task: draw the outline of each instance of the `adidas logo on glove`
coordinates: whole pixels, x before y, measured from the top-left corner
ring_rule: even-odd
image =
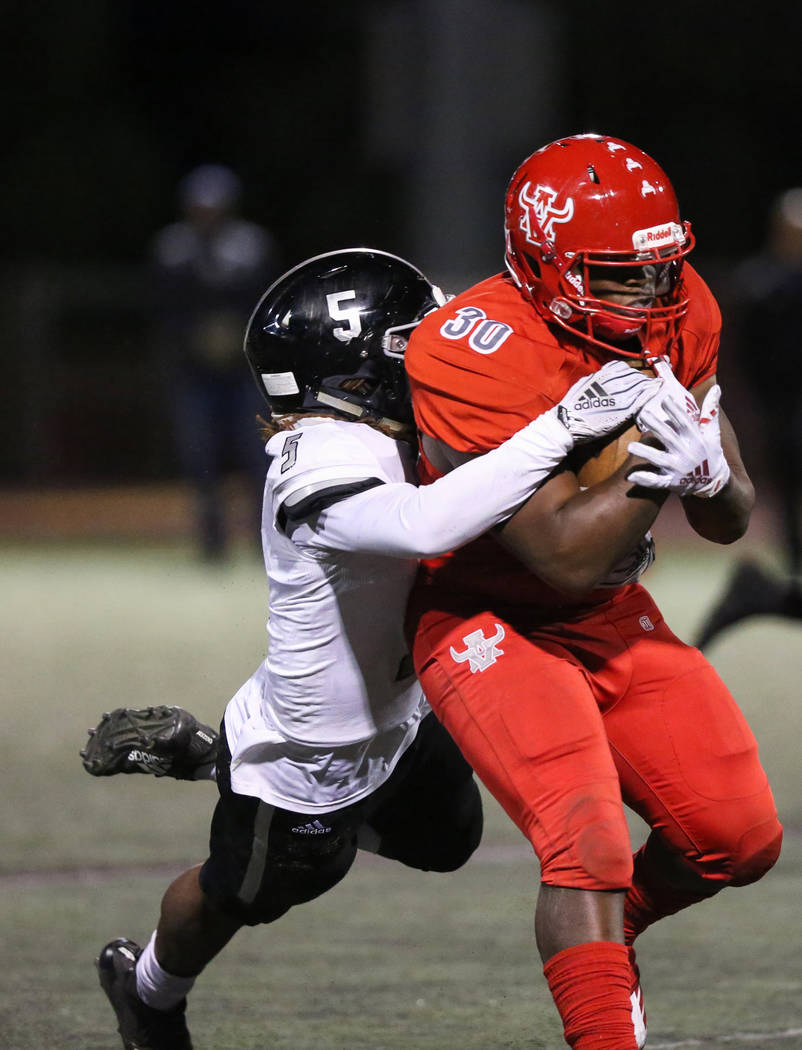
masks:
[[[607,391],[602,387],[600,383],[594,382],[580,394],[580,399],[575,403],[574,408],[575,411],[585,410],[589,408],[615,407],[615,398],[607,396]]]

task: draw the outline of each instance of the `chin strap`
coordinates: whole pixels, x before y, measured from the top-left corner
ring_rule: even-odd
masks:
[[[323,391],[318,391],[315,397],[318,402],[346,415],[352,416],[355,421],[363,421],[369,419],[381,425],[394,432],[401,432],[408,428],[408,425],[389,418],[374,415],[369,409],[344,399],[338,398]]]

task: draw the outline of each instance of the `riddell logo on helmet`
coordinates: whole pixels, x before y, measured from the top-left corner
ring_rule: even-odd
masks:
[[[584,285],[580,276],[570,270],[567,270],[564,275],[565,279],[572,285],[579,295],[584,295]]]
[[[634,231],[632,237],[633,248],[638,251],[666,246],[672,244],[685,244],[685,234],[683,228],[680,224],[671,222],[652,227]]]

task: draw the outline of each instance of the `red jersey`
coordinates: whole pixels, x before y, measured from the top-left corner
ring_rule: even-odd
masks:
[[[574,382],[601,366],[600,350],[556,326],[549,326],[520,292],[510,276],[504,272],[473,286],[427,317],[414,329],[405,357],[418,429],[458,451],[481,454],[495,447],[560,400]],[[581,604],[551,589],[489,537],[482,537],[451,555],[424,563],[427,577],[463,592],[469,591],[505,601],[550,608]],[[680,337],[671,354],[671,365],[679,381],[689,390],[715,374],[721,324],[719,307],[703,279],[686,263],[683,269],[683,280],[690,305]],[[427,484],[440,475],[422,455],[419,465],[420,483]],[[599,601],[610,598],[609,588],[596,593]]]

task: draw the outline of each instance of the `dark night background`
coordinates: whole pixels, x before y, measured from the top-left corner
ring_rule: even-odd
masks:
[[[779,191],[802,182],[799,157],[802,9],[798,5],[683,2],[659,5],[457,0],[291,5],[234,1],[207,9],[179,0],[84,0],[81,5],[4,3],[2,83],[4,106],[1,215],[3,407],[0,435],[0,479],[18,485],[164,476],[174,469],[165,442],[163,417],[148,359],[138,282],[151,234],[176,216],[176,182],[193,166],[208,160],[232,165],[245,185],[243,213],[275,233],[288,266],[310,254],[361,242],[404,254],[453,290],[502,266],[502,202],[507,180],[520,159],[554,137],[589,130],[607,131],[646,149],[668,170],[697,236],[696,264],[726,300],[727,274],[740,259],[760,246],[770,202]]]

